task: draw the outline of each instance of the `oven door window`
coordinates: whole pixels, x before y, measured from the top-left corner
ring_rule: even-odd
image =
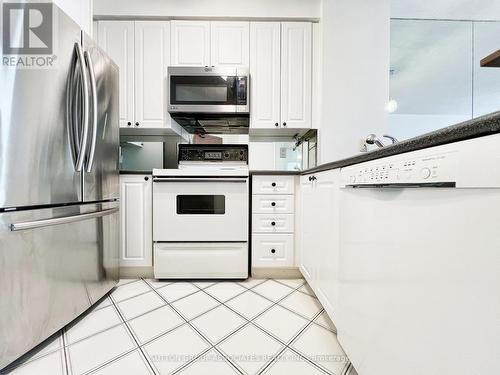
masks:
[[[225,203],[226,197],[223,195],[177,195],[177,214],[182,215],[221,215],[225,214]]]
[[[222,76],[170,76],[170,104],[175,105],[189,104],[208,105],[212,104],[221,105],[236,105],[238,100],[236,91],[237,77],[231,76],[224,77]]]

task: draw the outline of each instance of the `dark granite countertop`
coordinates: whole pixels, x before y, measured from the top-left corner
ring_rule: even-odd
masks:
[[[404,153],[456,142],[489,135],[500,133],[500,111],[440,129],[436,131],[424,134],[420,136],[403,141],[396,144],[365,153],[359,154],[352,157],[320,165],[316,167],[301,171],[301,175],[320,172],[327,170],[340,168],[368,161]]]
[[[152,170],[120,170],[120,174],[129,175],[152,175]]]
[[[365,153],[358,154],[351,157],[324,164],[308,169],[301,171],[275,170],[251,170],[250,175],[302,175],[340,168],[364,162],[432,147],[479,137],[500,133],[500,111],[493,113],[444,128],[382,148]],[[152,174],[152,171],[120,171],[120,174]]]
[[[297,175],[301,173],[301,171],[299,170],[251,170],[250,173],[252,175]]]

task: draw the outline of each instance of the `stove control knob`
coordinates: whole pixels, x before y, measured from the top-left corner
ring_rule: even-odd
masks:
[[[230,154],[227,152],[224,154],[225,158],[229,158]]]
[[[430,169],[426,167],[421,170],[421,177],[424,179],[428,179],[431,175],[431,171]]]

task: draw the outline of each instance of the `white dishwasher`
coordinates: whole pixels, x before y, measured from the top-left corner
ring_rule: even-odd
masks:
[[[445,375],[500,374],[500,135],[494,135],[426,149],[355,165],[342,170],[340,233],[338,330],[340,342],[360,375]]]

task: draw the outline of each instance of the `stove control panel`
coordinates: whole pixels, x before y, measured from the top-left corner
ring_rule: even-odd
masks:
[[[248,145],[198,145],[180,144],[179,147],[178,160],[180,164],[184,162],[235,162],[248,164]]]

